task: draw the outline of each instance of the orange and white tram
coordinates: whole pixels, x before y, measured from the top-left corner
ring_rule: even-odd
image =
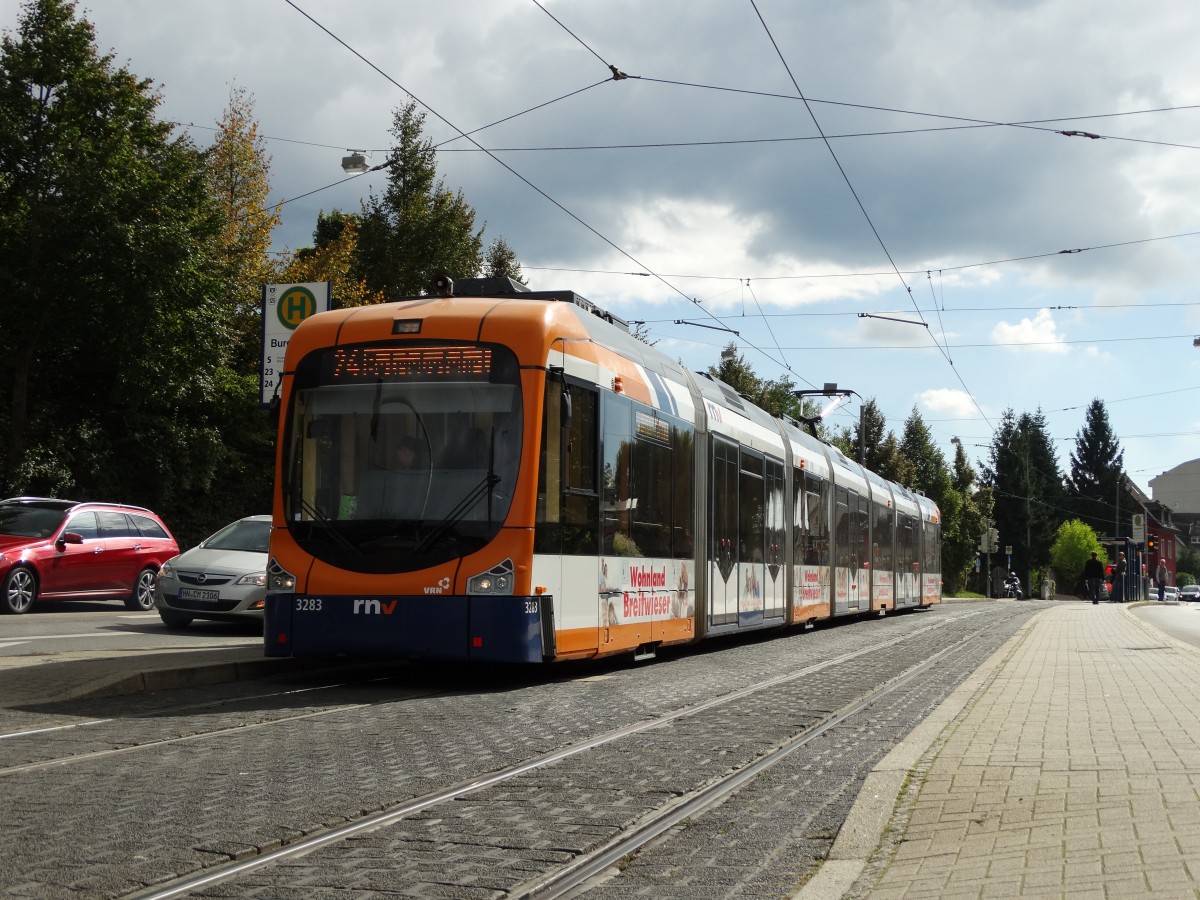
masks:
[[[940,601],[940,522],[935,503],[879,477],[789,422],[773,417],[708,375],[693,373],[631,335],[624,323],[570,291],[531,292],[505,280],[475,279],[447,287],[440,295],[317,314],[297,327],[289,343],[282,381],[265,637],[268,656],[330,656],[540,662],[626,653],[650,656],[658,648],[727,633],[810,624],[830,617],[926,606]]]

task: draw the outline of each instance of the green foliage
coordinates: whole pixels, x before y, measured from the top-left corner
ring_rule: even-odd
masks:
[[[950,485],[943,499],[941,507],[943,526],[943,577],[948,590],[957,590],[958,585],[964,584],[973,572],[979,542],[990,519],[992,508],[992,496],[990,490],[979,485],[975,471],[968,460],[962,444],[957,442],[954,462],[950,477]]]
[[[1070,455],[1070,472],[1066,479],[1068,508],[1098,531],[1112,535],[1115,523],[1118,492],[1126,495],[1121,498],[1121,507],[1131,513],[1134,506],[1122,489],[1123,453],[1110,425],[1104,403],[1098,398],[1093,400],[1086,410],[1084,427],[1077,433],[1075,448]]]
[[[911,462],[915,469],[914,480],[906,485],[929,497],[941,507],[944,503],[952,487],[950,473],[943,455],[934,443],[928,427],[914,405],[905,425],[899,451]]]
[[[751,402],[773,415],[786,416],[799,422],[806,417],[815,418],[818,413],[811,401],[802,402],[794,395],[795,385],[786,375],[777,380],[765,380],[758,377],[742,355],[738,352],[736,343],[730,343],[724,348],[719,365],[709,367],[708,373],[733,388],[739,394],[749,398]],[[826,435],[824,427],[818,423],[817,434],[825,439]]]
[[[298,250],[284,267],[280,275],[280,282],[331,282],[333,303],[336,307],[345,308],[383,302],[383,294],[369,292],[364,280],[355,276],[353,270],[358,238],[359,216],[335,211],[328,215],[319,213],[313,237],[315,246]]]
[[[521,266],[516,254],[503,238],[499,237],[492,241],[487,250],[484,262],[484,274],[488,277],[508,277],[521,284],[526,284],[526,280],[523,276]]]
[[[361,225],[355,260],[355,274],[366,282],[369,292],[380,292],[388,298],[426,294],[435,277],[445,273],[456,279],[477,276],[482,269],[482,229],[475,230],[475,211],[467,204],[461,192],[451,192],[436,175],[436,154],[431,141],[422,135],[424,113],[420,113],[414,100],[395,112],[392,133],[396,143],[388,159],[388,185],[381,197],[373,193],[363,202]]]
[[[1081,580],[1084,567],[1092,552],[1096,552],[1102,561],[1105,557],[1103,548],[1094,530],[1080,519],[1072,519],[1063,523],[1058,527],[1050,554],[1050,561],[1058,575],[1061,590],[1069,590]]]
[[[274,269],[269,253],[272,232],[280,220],[280,206],[268,207],[270,160],[255,120],[253,100],[243,89],[234,87],[230,92],[228,104],[221,117],[214,142],[203,154],[211,199],[220,215],[221,229],[218,241],[218,273],[225,282],[223,318],[231,336],[230,352],[233,370],[248,373],[257,367],[260,349],[262,284],[273,280]]]
[[[1010,409],[1005,411],[990,448],[990,462],[984,469],[983,482],[993,490],[995,519],[1002,543],[1014,545],[1013,568],[1019,573],[1029,573],[1050,563],[1050,553],[1065,501],[1062,477],[1042,413],[1017,415]]]
[[[187,138],[172,138],[170,125],[155,119],[160,98],[146,82],[97,52],[92,28],[67,0],[31,0],[24,5],[18,29],[0,44],[0,287],[19,302],[0,303],[0,432],[6,444],[0,466],[0,491],[143,503],[158,510],[184,542],[202,537],[232,517],[268,508],[272,440],[257,404],[257,377],[248,372],[235,373],[225,364],[240,324],[226,301],[233,283],[229,263],[230,206],[214,197],[213,154],[201,153]]]
[[[0,305],[0,349],[4,432],[7,442],[2,481],[8,490],[86,488],[82,475],[109,463],[136,481],[145,472],[138,455],[122,453],[131,444],[155,444],[163,439],[159,429],[142,426],[176,416],[180,378],[204,385],[225,333],[213,306],[221,291],[208,263],[220,223],[208,201],[200,155],[187,140],[170,140],[169,126],[153,119],[159,99],[147,84],[96,53],[90,24],[74,20],[74,5],[64,0],[33,0],[26,4],[16,38],[5,35],[0,52],[0,174],[6,189],[0,193],[0,282],[7,296],[22,301]],[[123,499],[155,493],[149,487],[123,490]],[[187,336],[182,345],[169,342],[175,332]]]
[[[1177,578],[1186,573],[1194,580],[1200,580],[1200,554],[1190,546],[1185,545],[1180,552],[1176,561]],[[1182,585],[1183,581],[1177,582]]]

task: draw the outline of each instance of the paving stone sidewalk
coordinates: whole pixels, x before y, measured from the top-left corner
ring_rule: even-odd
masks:
[[[796,896],[805,900],[829,897],[870,898],[1111,897],[1200,897],[1200,651],[1141,622],[1126,607],[1067,602],[1038,614],[874,771],[820,873]]]

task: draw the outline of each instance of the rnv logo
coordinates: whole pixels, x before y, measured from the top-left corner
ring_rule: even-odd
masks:
[[[377,615],[391,615],[395,609],[398,601],[394,600],[384,603],[377,599],[366,599],[360,598],[354,600],[353,610],[353,614]]]

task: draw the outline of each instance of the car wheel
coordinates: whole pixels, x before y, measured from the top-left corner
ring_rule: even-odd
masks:
[[[130,609],[149,611],[153,609],[155,604],[155,586],[156,570],[152,568],[145,568],[139,573],[132,592],[125,602],[126,607]]]
[[[23,566],[19,566],[12,569],[4,579],[2,591],[0,598],[0,608],[4,613],[15,614],[23,614],[29,611],[38,594],[37,578],[33,571]]]
[[[165,626],[169,628],[186,628],[193,621],[193,617],[184,613],[166,609],[159,609],[159,615]]]

